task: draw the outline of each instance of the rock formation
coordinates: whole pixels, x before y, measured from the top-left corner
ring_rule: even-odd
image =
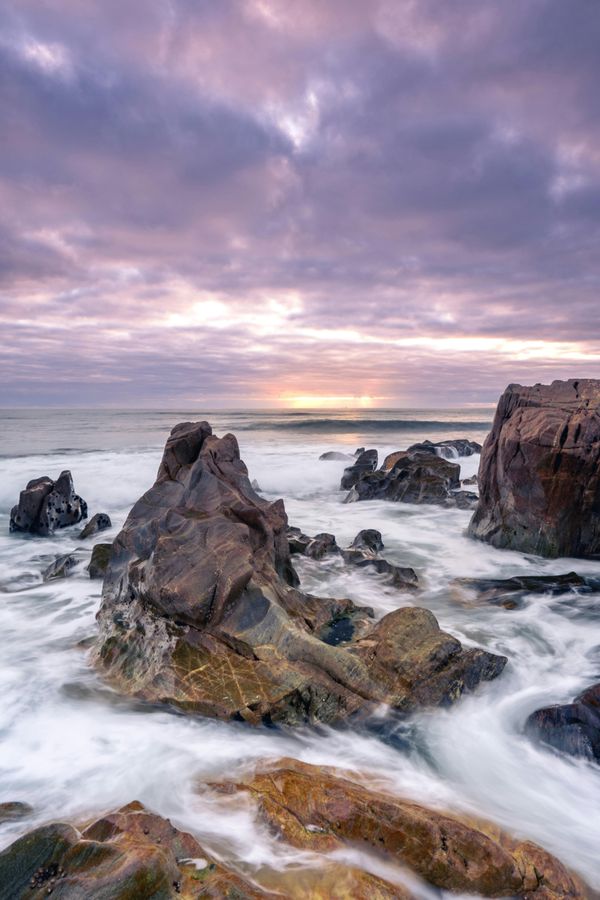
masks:
[[[356,457],[356,461],[352,466],[345,468],[341,482],[341,489],[348,490],[353,487],[364,474],[372,472],[377,468],[378,458],[378,451],[373,449],[363,451]]]
[[[452,459],[461,456],[469,456],[481,453],[482,447],[478,442],[472,441],[464,438],[462,439],[450,439],[437,442],[432,442],[428,440],[415,444],[408,448],[408,452],[424,451],[434,453],[447,459]]]
[[[445,505],[458,505],[453,495],[460,490],[460,466],[428,451],[398,451],[386,458],[381,469],[357,473],[352,486],[347,480],[342,479],[341,488],[353,487],[344,502],[362,500],[381,499],[411,503],[431,503]]]
[[[112,523],[110,517],[105,513],[96,513],[89,521],[79,535],[79,539],[86,539],[89,537],[93,536],[101,531],[106,530],[112,527]]]
[[[103,579],[106,572],[111,552],[112,545],[109,543],[100,543],[93,546],[90,562],[88,566],[88,572],[91,579]]]
[[[564,753],[600,762],[600,683],[587,689],[575,698],[572,703],[552,706],[537,710],[527,720],[526,729],[531,735],[537,737],[545,743]]]
[[[438,888],[463,894],[491,897],[552,898],[585,898],[589,896],[586,886],[553,856],[532,842],[515,840],[490,823],[469,821],[367,788],[321,766],[313,766],[291,759],[282,759],[275,766],[254,774],[240,783],[218,786],[226,792],[244,790],[255,799],[262,819],[287,842],[302,849],[329,854],[346,846],[363,846],[409,868],[427,882]]]
[[[11,511],[9,528],[11,532],[24,532],[47,536],[53,534],[55,530],[75,524],[87,517],[87,503],[75,493],[71,473],[65,469],[55,482],[47,476],[30,481],[20,495],[19,502]]]
[[[287,519],[282,501],[268,502],[253,491],[234,436],[215,437],[207,423],[182,423],[171,432],[154,486],[135,504],[113,545],[103,587],[95,661],[120,689],[146,699],[172,703],[184,709],[222,718],[241,718],[251,722],[334,721],[382,702],[406,712],[420,705],[450,703],[482,681],[498,676],[506,659],[478,649],[463,649],[456,639],[440,631],[434,616],[423,609],[400,609],[386,616],[369,630],[368,613],[348,600],[323,599],[300,593],[288,551]],[[342,620],[346,623],[348,643],[342,648],[324,641],[332,626]]]
[[[491,431],[483,448],[479,472],[480,500],[469,527],[469,535],[497,546],[548,557],[595,557],[600,555],[600,380],[570,380],[529,387],[514,384],[509,386],[500,399]]]

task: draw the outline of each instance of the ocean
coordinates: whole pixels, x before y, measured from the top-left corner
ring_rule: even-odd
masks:
[[[596,765],[558,755],[532,742],[524,733],[524,723],[531,711],[550,703],[567,701],[600,678],[600,595],[527,596],[521,608],[509,609],[471,600],[452,583],[461,576],[506,577],[519,574],[576,572],[600,576],[600,562],[578,560],[545,560],[489,547],[465,537],[469,511],[375,501],[343,505],[339,482],[345,462],[318,460],[323,451],[376,447],[382,456],[421,440],[465,437],[482,442],[491,426],[492,410],[368,410],[355,412],[3,410],[0,437],[0,801],[21,800],[34,806],[34,818],[0,825],[0,847],[39,823],[58,820],[82,822],[136,799],[195,835],[209,852],[259,880],[263,872],[307,866],[309,856],[277,840],[255,820],[251,806],[237,804],[206,789],[205,782],[231,778],[261,760],[289,756],[350,771],[385,789],[434,807],[458,810],[489,818],[516,835],[540,843],[600,890],[600,781]],[[154,481],[166,437],[175,423],[208,418],[216,434],[235,433],[250,474],[269,500],[283,496],[290,522],[308,533],[333,532],[343,547],[363,528],[379,528],[385,544],[384,558],[416,569],[423,589],[417,594],[403,593],[361,570],[348,571],[335,559],[297,563],[303,589],[311,593],[349,598],[381,615],[400,606],[419,605],[432,609],[442,627],[468,645],[477,645],[509,657],[504,673],[449,709],[421,712],[389,729],[318,728],[260,729],[180,714],[118,695],[87,665],[102,584],[87,577],[85,552],[72,577],[44,584],[41,573],[54,557],[91,544],[78,542],[79,525],[45,539],[8,533],[9,511],[29,479],[71,469],[77,492],[87,501],[90,514],[108,512],[114,526],[98,540],[110,540],[117,534],[132,504]],[[464,478],[477,472],[478,455],[458,459]],[[415,897],[440,897],[440,893],[413,883]],[[385,876],[404,880],[405,874],[386,869]],[[378,861],[360,861],[376,870]]]

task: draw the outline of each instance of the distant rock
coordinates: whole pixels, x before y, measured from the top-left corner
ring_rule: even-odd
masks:
[[[362,452],[357,458],[355,463],[351,466],[345,469],[341,481],[341,489],[348,490],[354,486],[364,474],[372,472],[377,468],[378,460],[378,453],[376,449],[371,449]]]
[[[353,459],[354,457],[348,454],[342,452],[336,451],[327,451],[319,456],[319,460],[334,461],[344,461]]]
[[[566,754],[600,762],[600,683],[587,689],[575,698],[572,703],[547,707],[538,710],[529,717],[526,724],[526,732],[552,747]]]
[[[86,539],[104,530],[106,530],[112,527],[112,523],[108,514],[102,513],[96,513],[89,521],[79,535],[79,539]]]
[[[259,723],[335,722],[384,704],[406,713],[422,705],[452,703],[465,691],[500,674],[507,660],[477,648],[463,648],[457,640],[441,631],[433,615],[424,610],[395,610],[373,626],[368,611],[346,599],[318,598],[298,591],[289,551],[288,524],[283,501],[268,502],[253,491],[234,435],[216,438],[207,423],[182,423],[171,432],[154,486],[137,501],[112,546],[98,617],[99,632],[92,659],[118,689],[153,702],[166,702],[203,715]]]
[[[470,535],[498,547],[549,557],[599,557],[600,550],[600,380],[568,380],[530,387],[511,384],[500,398],[491,432],[484,445],[479,471],[480,499],[468,530]]]
[[[67,527],[87,518],[87,503],[74,492],[73,481],[70,471],[64,470],[55,482],[47,476],[30,481],[20,495],[19,503],[12,509],[9,528],[11,532],[23,532],[45,536],[52,535],[56,529]]]
[[[417,875],[435,888],[465,896],[538,898],[542,900],[586,900],[590,895],[587,886],[552,855],[534,843],[513,838],[493,824],[479,819],[472,822],[465,816],[428,808],[415,802],[352,780],[353,772],[345,773],[286,758],[265,766],[236,783],[221,784],[215,787],[229,795],[234,791],[243,791],[257,804],[259,821],[265,822],[285,841],[302,850],[330,855],[339,855],[359,849],[385,857]],[[413,897],[414,893],[401,891],[384,897]],[[383,896],[376,892],[363,895],[375,899]],[[356,893],[342,894],[334,895],[357,898]]]
[[[105,575],[112,548],[112,544],[108,543],[100,543],[93,546],[90,562],[88,566],[88,572],[91,579],[102,579]]]
[[[68,576],[77,564],[78,560],[73,554],[68,554],[57,557],[44,571],[42,576],[44,581],[64,578]]]
[[[482,445],[477,442],[466,439],[450,439],[434,443],[428,440],[415,444],[408,448],[408,452],[414,452],[421,451],[434,453],[447,459],[453,459],[462,456],[469,456],[481,453],[482,449]]]
[[[258,493],[262,493],[262,490],[257,480],[253,478],[252,482],[252,486],[254,490]]]

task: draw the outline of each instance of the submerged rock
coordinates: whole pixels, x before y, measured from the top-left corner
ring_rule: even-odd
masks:
[[[522,596],[528,594],[535,594],[558,595],[573,592],[579,593],[600,590],[600,578],[589,577],[585,578],[574,572],[564,574],[550,575],[534,575],[516,576],[506,579],[480,578],[458,578],[454,580],[453,585],[476,592],[478,600],[504,606],[509,609],[514,609],[523,605]]]
[[[348,490],[354,486],[365,473],[373,472],[377,468],[378,460],[378,452],[374,449],[363,451],[357,456],[356,461],[353,465],[345,469],[341,481],[341,489]]]
[[[27,803],[20,801],[8,801],[0,803],[0,823],[9,821],[13,821],[28,817],[34,812],[33,808]]]
[[[99,635],[93,659],[120,689],[148,700],[170,702],[184,709],[220,718],[241,718],[251,722],[277,722],[334,721],[382,702],[405,711],[421,705],[450,702],[483,680],[497,676],[507,660],[481,650],[463,650],[457,640],[441,632],[433,615],[422,610],[399,610],[383,618],[365,639],[369,615],[349,601],[313,597],[294,589],[297,578],[290,561],[287,518],[282,501],[268,502],[253,490],[234,435],[216,438],[206,422],[178,424],[169,438],[154,486],[135,504],[112,546],[98,619]],[[326,643],[320,636],[343,617],[363,624],[355,631],[361,638],[342,648]],[[394,659],[386,649],[391,641],[397,649]],[[414,622],[415,612],[422,617],[420,629]]]
[[[100,543],[93,546],[90,562],[88,566],[88,572],[91,579],[100,579],[104,578],[107,568],[112,546],[110,543]]]
[[[326,461],[343,461],[350,460],[354,458],[352,455],[345,453],[337,451],[327,451],[319,456],[319,460]]]
[[[600,683],[585,690],[570,704],[556,705],[537,710],[527,719],[526,728],[528,733],[563,753],[600,762]]]
[[[71,572],[78,562],[77,558],[73,554],[68,554],[57,557],[44,571],[42,576],[44,581],[46,581],[68,577]]]
[[[140,803],[134,802],[80,830],[63,823],[51,824],[36,829],[17,840],[0,854],[0,899],[5,900],[41,900],[51,894],[65,900],[166,900],[177,897],[187,900],[200,897],[228,897],[251,900],[268,895],[213,859],[190,834],[178,830],[169,821],[147,811]]]
[[[79,535],[79,539],[86,539],[104,530],[106,530],[112,527],[112,523],[108,514],[102,513],[96,513],[89,521]]]
[[[491,433],[484,444],[479,471],[480,495],[479,503],[469,526],[469,535],[497,546],[548,557],[597,557],[600,550],[600,380],[568,380],[530,387],[513,384],[506,389],[498,404]]]
[[[64,470],[55,482],[47,476],[30,481],[20,495],[19,502],[11,511],[9,528],[11,532],[23,532],[46,536],[53,534],[56,529],[67,527],[87,518],[87,503],[74,492],[73,481],[70,471]]]
[[[348,847],[365,847],[412,871],[436,888],[472,895],[491,897],[508,896],[549,898],[585,898],[589,896],[586,886],[549,853],[529,841],[516,841],[492,824],[478,821],[474,823],[457,816],[430,809],[350,781],[339,772],[289,759],[282,759],[272,767],[255,773],[242,782],[217,786],[224,792],[244,791],[254,798],[262,820],[284,840],[301,849],[330,854]]]

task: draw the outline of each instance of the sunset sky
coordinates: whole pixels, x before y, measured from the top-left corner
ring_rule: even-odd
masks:
[[[4,0],[0,7],[0,406],[455,406],[492,403],[507,383],[600,376],[600,0],[46,0]]]

